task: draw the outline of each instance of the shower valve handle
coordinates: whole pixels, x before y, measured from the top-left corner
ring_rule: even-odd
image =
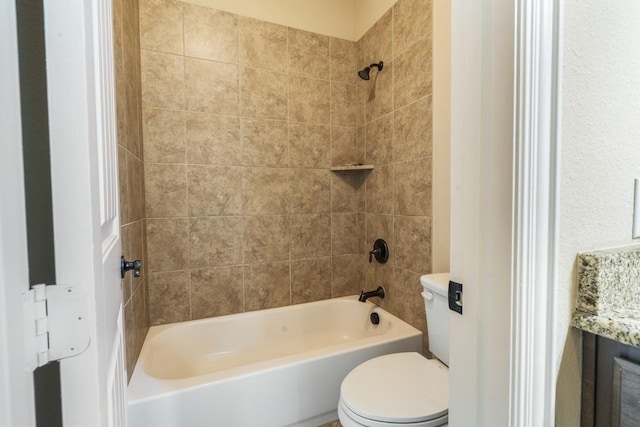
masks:
[[[383,264],[387,262],[389,257],[389,249],[387,243],[382,239],[378,239],[374,242],[373,249],[369,253],[369,263],[372,263],[374,257],[379,263]]]

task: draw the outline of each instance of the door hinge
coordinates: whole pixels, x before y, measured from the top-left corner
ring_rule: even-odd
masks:
[[[26,368],[32,371],[50,362],[78,355],[85,351],[88,347],[90,342],[89,327],[87,319],[87,302],[85,289],[79,286],[38,284],[33,286],[29,291],[23,294],[24,335],[25,339]]]

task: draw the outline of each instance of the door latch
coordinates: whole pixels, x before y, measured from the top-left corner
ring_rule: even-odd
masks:
[[[448,290],[448,299],[449,309],[458,313],[461,314],[463,313],[462,298],[462,291],[463,285],[457,282],[449,281]]]

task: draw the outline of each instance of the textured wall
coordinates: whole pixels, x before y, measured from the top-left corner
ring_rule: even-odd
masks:
[[[365,206],[361,213],[364,218],[363,264],[365,288],[373,288],[381,283],[389,292],[382,305],[409,323],[425,332],[425,351],[426,347],[426,318],[419,276],[431,272],[432,230],[432,2],[428,0],[400,0],[359,40],[357,46],[359,67],[383,60],[385,64],[382,72],[368,81],[358,81],[358,111],[357,118],[359,145],[364,147],[364,162],[376,166],[365,179]],[[387,264],[369,264],[366,255],[376,238],[384,238],[390,246],[391,257]]]
[[[566,1],[564,14],[563,81],[560,248],[557,307],[557,347],[561,360],[557,388],[557,426],[573,426],[579,423],[581,347],[579,331],[569,328],[569,321],[576,300],[575,257],[577,252],[635,242],[631,238],[633,203],[633,178],[640,176],[640,120],[640,28],[637,24],[640,20],[640,4],[633,2],[572,1]]]
[[[144,194],[142,154],[142,134],[140,92],[140,56],[138,22],[138,0],[113,0],[115,73],[116,83],[117,124],[121,230],[122,253],[127,260],[141,259],[146,268],[144,221]],[[146,273],[139,278],[134,278],[130,273],[122,282],[124,309],[127,368],[130,377],[142,346],[148,327],[146,284]]]
[[[363,272],[358,266],[358,205],[362,177],[331,173],[331,163],[343,163],[356,143],[355,43],[198,6],[168,0],[141,2],[142,89],[148,255],[150,320],[153,325],[281,306],[359,292]]]
[[[433,107],[432,188],[432,210],[433,218],[432,231],[432,273],[450,272],[451,184],[451,151],[450,147],[451,131],[451,2],[447,0],[433,0],[433,7],[433,38],[432,42],[433,50]]]

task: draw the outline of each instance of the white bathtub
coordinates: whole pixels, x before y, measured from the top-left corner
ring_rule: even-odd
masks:
[[[317,302],[188,322],[152,327],[147,336],[128,388],[128,414],[130,427],[165,426],[261,426],[316,426],[337,419],[337,407],[341,382],[348,372],[362,362],[376,356],[394,352],[421,351],[422,332],[370,303],[360,303],[355,296]],[[380,324],[372,325],[369,314],[375,311],[380,315]]]

